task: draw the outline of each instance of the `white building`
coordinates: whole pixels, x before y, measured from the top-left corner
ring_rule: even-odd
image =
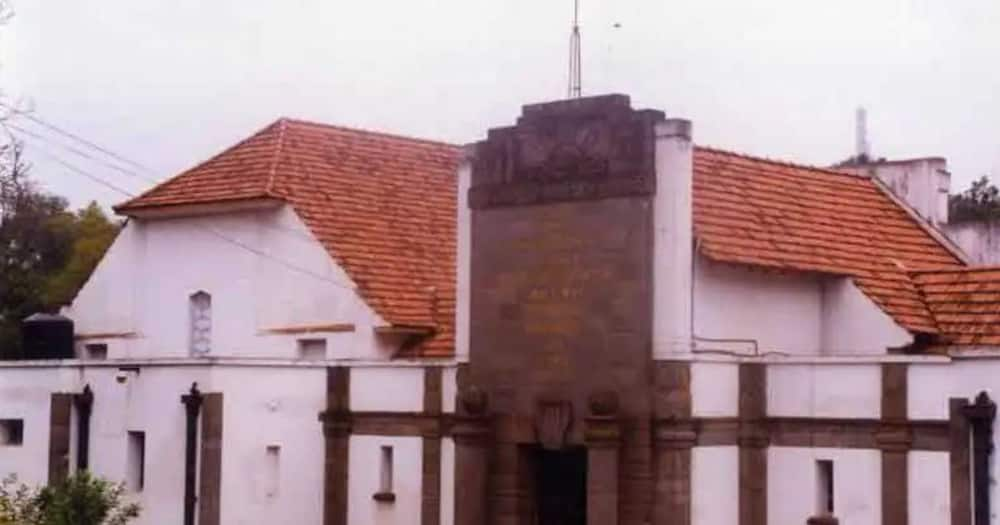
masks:
[[[534,523],[752,525],[800,524],[831,512],[844,524],[995,524],[989,504],[997,501],[995,464],[983,444],[993,441],[988,399],[1000,383],[1000,270],[968,268],[962,254],[872,176],[788,164],[694,146],[689,122],[630,108],[627,97],[609,96],[526,106],[517,126],[491,130],[487,140],[466,148],[285,118],[117,209],[129,222],[65,314],[75,322],[75,359],[0,361],[0,473],[43,484],[81,466],[126,484],[145,509],[140,523],[508,524]]]

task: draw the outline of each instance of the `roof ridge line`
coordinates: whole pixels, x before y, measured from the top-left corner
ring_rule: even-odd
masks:
[[[279,158],[283,148],[288,119],[282,116],[278,121],[279,126],[277,139],[275,144],[274,153],[269,170],[267,183],[264,190],[265,194],[273,196],[274,179],[276,175]]]
[[[945,234],[923,217],[904,199],[896,195],[888,185],[876,176],[869,176],[867,177],[880,192],[901,209],[913,222],[956,259],[961,265],[966,267],[970,266],[968,255],[953,241]]]
[[[831,167],[827,167],[755,155],[712,146],[708,146],[700,144],[695,144],[695,148],[704,150],[709,152],[732,156],[748,160],[795,168],[808,170],[831,175],[836,175],[862,179],[867,179],[871,176],[836,169]]]
[[[328,123],[305,119],[287,117],[284,119],[292,123],[350,132],[378,135],[386,138],[397,139],[451,148],[462,148],[463,144],[456,144],[439,140],[418,137],[397,133],[362,127],[354,127]]]
[[[910,270],[910,273],[917,274],[950,273],[962,273],[979,272],[1000,271],[1000,264],[991,264],[987,265],[951,266],[940,266],[923,268]]]

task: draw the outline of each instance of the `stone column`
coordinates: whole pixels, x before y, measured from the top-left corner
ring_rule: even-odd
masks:
[[[908,521],[908,452],[912,444],[912,436],[907,425],[907,365],[903,363],[882,364],[881,426],[875,438],[881,451],[882,488],[881,493],[882,525],[906,525]]]
[[[592,395],[590,399],[590,416],[585,419],[584,436],[588,450],[587,479],[587,525],[618,525],[619,489],[619,471],[621,444],[621,426],[618,420],[618,399],[616,394],[608,392]]]
[[[687,525],[691,523],[691,449],[694,445],[696,437],[692,421],[692,403],[690,387],[690,366],[688,362],[656,362],[655,375],[654,412],[656,420],[653,433],[655,454],[654,461],[655,479],[653,521],[654,525]]]
[[[424,415],[435,417],[437,422],[433,427],[425,430],[422,435],[421,521],[421,525],[440,525],[441,496],[440,492],[441,456],[441,431],[440,418],[442,411],[442,369],[438,367],[427,367],[425,371],[423,410]]]
[[[739,525],[767,525],[767,450],[769,439],[766,424],[766,366],[760,363],[745,363],[739,365],[739,434],[738,438],[739,452]]]
[[[950,442],[949,458],[950,466],[950,499],[951,525],[970,525],[972,520],[971,470],[970,439],[970,427],[964,413],[969,405],[968,400],[963,398],[950,398],[949,403],[949,420]]]
[[[654,512],[654,523],[658,525],[686,525],[691,523],[691,467],[692,449],[697,438],[692,422],[683,420],[658,424],[655,430],[656,462],[656,498]]]
[[[489,523],[488,504],[489,455],[492,438],[489,425],[484,418],[457,416],[452,432],[455,443],[455,525],[480,525]]]
[[[350,404],[349,396],[350,388],[350,369],[346,367],[329,367],[327,371],[327,410],[320,414],[318,418],[322,421],[325,441],[324,512],[324,525],[347,525],[348,499],[348,464],[349,440],[351,431]]]
[[[223,443],[223,393],[209,393],[204,395],[201,419],[201,453],[198,500],[198,525],[219,525],[221,516],[222,463]]]

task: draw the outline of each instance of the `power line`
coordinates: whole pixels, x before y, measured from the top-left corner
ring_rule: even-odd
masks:
[[[67,169],[91,180],[123,195],[130,197],[134,196],[132,193],[99,176],[91,174],[61,159],[42,148],[37,148],[36,151],[40,153],[45,157],[61,165]]]
[[[210,227],[205,227],[200,231],[205,231],[224,241],[256,255],[273,261],[287,268],[323,281],[344,289],[354,291],[354,286],[338,282],[312,271],[271,255],[265,251],[253,247],[241,241],[232,238]],[[102,178],[72,164],[43,149],[38,149],[43,155],[73,172],[123,195],[130,198],[135,198],[135,194],[116,185]]]
[[[35,138],[56,146],[60,147],[77,155],[98,163],[127,175],[155,184],[159,182],[158,180],[141,174],[137,172],[117,165],[92,156],[81,150],[68,145],[56,142],[48,138],[18,126],[7,122],[6,126],[18,132]]]
[[[76,134],[66,130],[30,113],[20,110],[0,101],[0,106],[7,108],[11,113],[28,119],[48,129],[77,141],[120,161],[131,165],[152,174],[152,170],[144,165],[121,155],[99,145]]]

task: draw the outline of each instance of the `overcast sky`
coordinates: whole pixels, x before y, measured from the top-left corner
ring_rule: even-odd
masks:
[[[0,32],[0,87],[7,98],[33,106],[35,115],[144,164],[160,177],[176,174],[283,115],[463,143],[480,139],[489,127],[513,123],[521,104],[565,97],[571,0],[91,0],[13,0],[17,14]],[[867,106],[873,154],[889,157],[940,155],[949,159],[955,189],[982,174],[1000,172],[1000,3],[995,0],[753,0],[582,0],[584,94],[620,92],[632,95],[634,106],[655,108],[692,120],[697,143],[823,166],[853,153],[855,107]],[[42,156],[52,154],[134,192],[149,184],[29,137],[35,179],[79,205],[93,198],[109,206],[123,198]],[[20,125],[41,134],[46,130],[22,119]]]

